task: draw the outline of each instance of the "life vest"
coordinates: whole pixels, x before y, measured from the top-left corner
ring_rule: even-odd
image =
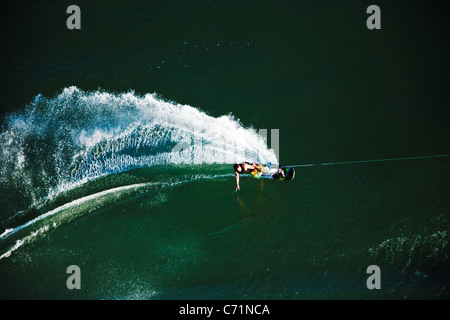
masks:
[[[255,169],[251,172],[249,173],[254,177],[252,178],[259,179],[261,178],[261,172],[260,172],[256,169]]]

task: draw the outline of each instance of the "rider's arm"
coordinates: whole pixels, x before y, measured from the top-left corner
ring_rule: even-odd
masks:
[[[236,186],[236,191],[239,190],[240,190],[239,183],[239,173],[237,172],[235,172],[236,185],[237,187]]]

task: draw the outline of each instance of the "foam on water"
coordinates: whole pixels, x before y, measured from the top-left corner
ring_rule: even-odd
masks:
[[[0,137],[0,157],[2,165],[0,172],[1,189],[10,196],[2,196],[1,201],[6,213],[0,217],[0,222],[26,208],[55,197],[62,192],[70,190],[96,178],[133,169],[163,165],[228,163],[247,161],[269,162],[277,163],[275,153],[267,147],[263,138],[252,128],[246,128],[230,114],[215,118],[194,107],[163,100],[155,94],[138,95],[133,92],[116,94],[100,91],[86,92],[74,87],[69,87],[53,98],[47,98],[39,95],[20,113],[11,114],[6,117]]]

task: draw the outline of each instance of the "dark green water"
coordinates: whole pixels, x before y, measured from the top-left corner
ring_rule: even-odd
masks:
[[[241,191],[236,192],[231,163],[244,160],[269,161],[287,165],[449,154],[449,53],[448,12],[442,3],[433,1],[377,1],[381,11],[381,30],[366,29],[368,1],[137,1],[130,5],[115,1],[100,2],[80,1],[82,30],[67,30],[66,2],[19,1],[6,5],[1,13],[3,46],[1,57],[1,169],[0,206],[0,297],[6,299],[418,299],[449,298],[450,159],[442,158],[297,168],[295,180],[287,182],[241,178]],[[258,129],[280,129],[279,159],[257,135]],[[76,264],[81,270],[81,290],[68,290],[66,268]],[[368,290],[366,268],[375,264],[381,269],[381,289]],[[180,144],[190,149],[174,151]]]

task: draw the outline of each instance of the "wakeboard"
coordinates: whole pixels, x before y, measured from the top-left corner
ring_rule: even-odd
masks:
[[[295,172],[294,168],[289,167],[285,166],[280,166],[270,165],[271,164],[264,166],[260,178],[270,179],[284,181],[293,180],[295,176]]]

